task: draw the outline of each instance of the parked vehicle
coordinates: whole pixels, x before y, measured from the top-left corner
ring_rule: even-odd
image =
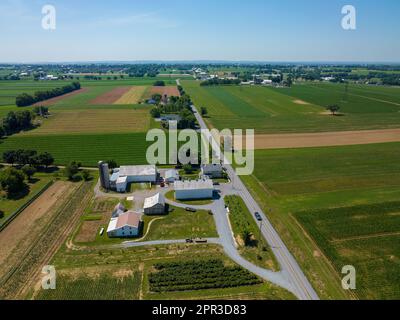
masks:
[[[194,212],[192,213],[197,212],[197,210],[193,208],[188,207],[184,209],[189,212]]]
[[[186,239],[186,243],[193,243],[193,239]]]
[[[197,243],[206,243],[209,241],[206,239],[201,238],[198,238],[194,239],[194,242]]]

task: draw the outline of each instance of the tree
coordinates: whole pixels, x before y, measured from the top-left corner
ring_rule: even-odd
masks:
[[[161,112],[159,108],[155,108],[151,109],[150,113],[153,118],[160,118],[161,114]]]
[[[118,167],[118,165],[116,161],[114,160],[108,160],[107,162],[110,169],[114,169]]]
[[[153,86],[159,87],[163,87],[165,86],[165,82],[161,80],[157,80],[159,81],[154,82]]]
[[[201,114],[202,116],[206,116],[208,113],[207,108],[203,107],[201,107]]]
[[[249,246],[251,242],[251,238],[252,234],[251,233],[248,229],[244,229],[241,233],[242,240],[244,241],[245,246]]]
[[[22,191],[26,185],[24,184],[25,177],[24,173],[22,171],[12,167],[10,167],[0,171],[0,184],[1,188],[7,192],[8,196],[15,193]]]
[[[337,114],[336,113],[340,110],[340,106],[338,105],[330,105],[325,108],[331,112],[333,116]]]
[[[39,154],[36,159],[36,163],[37,165],[41,165],[45,166],[46,169],[54,163],[54,158],[50,153],[46,152],[45,153]]]
[[[89,181],[91,178],[91,172],[90,174],[89,170],[83,170],[82,173],[82,177],[84,180],[85,181]]]
[[[8,164],[11,164],[13,166],[17,161],[17,155],[16,151],[12,150],[8,150],[10,151],[5,151],[3,154],[3,161]]]
[[[29,179],[27,180],[31,180],[32,176],[38,171],[35,168],[29,165],[24,165],[26,166],[22,167],[22,171],[26,176]]]
[[[183,171],[184,169],[185,174],[189,174],[193,173],[193,169],[191,164],[187,164],[183,166]]]
[[[70,180],[74,180],[74,179],[79,171],[80,164],[74,161],[70,163],[65,167],[64,172],[65,176]]]

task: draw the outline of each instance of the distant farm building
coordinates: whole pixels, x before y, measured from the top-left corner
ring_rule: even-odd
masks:
[[[129,211],[122,214],[117,217],[110,220],[107,231],[107,235],[111,238],[137,237],[140,232],[141,223],[142,223],[140,214],[132,211]]]
[[[166,183],[174,183],[176,181],[180,180],[179,172],[177,170],[173,169],[169,170],[168,169],[165,173],[165,177],[164,178]]]
[[[220,164],[207,164],[201,166],[201,173],[203,176],[207,176],[211,178],[220,178],[223,176],[223,172],[222,165]]]
[[[163,214],[165,213],[165,199],[163,195],[159,193],[152,197],[150,197],[145,199],[144,206],[144,212],[146,215]]]
[[[203,180],[193,181],[177,181],[174,183],[175,197],[178,200],[185,200],[206,199],[213,199],[214,188],[212,180],[208,179]]]

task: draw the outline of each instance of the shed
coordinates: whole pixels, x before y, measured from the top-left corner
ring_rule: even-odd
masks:
[[[165,199],[163,195],[159,193],[152,197],[146,198],[144,204],[144,212],[146,215],[159,214],[164,214],[165,212]]]

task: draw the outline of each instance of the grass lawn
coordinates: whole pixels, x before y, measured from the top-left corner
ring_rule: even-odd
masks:
[[[164,240],[194,238],[209,238],[218,237],[213,217],[206,211],[200,210],[195,213],[191,213],[181,208],[172,207],[173,211],[164,216],[148,216],[144,217],[144,221],[153,221],[149,229],[148,234],[143,241],[158,240]]]
[[[8,217],[8,216],[16,211],[31,199],[43,189],[54,177],[51,175],[38,173],[33,177],[32,181],[28,183],[28,190],[22,194],[13,196],[10,198],[0,196],[0,208],[5,214],[3,218],[0,218],[0,226]]]
[[[206,119],[210,125],[219,129],[229,128],[234,129],[255,129],[257,133],[277,133],[314,132],[398,128],[400,121],[400,88],[388,88],[350,85],[348,96],[343,102],[344,87],[340,85],[320,83],[295,85],[291,88],[274,88],[255,86],[221,86],[201,87],[198,82],[190,81],[182,81],[184,88],[192,98],[197,107],[207,107],[210,118]],[[345,115],[341,117],[332,117],[325,114],[325,107],[330,104],[340,104],[341,110]]]
[[[350,239],[336,244],[341,247],[338,251],[326,250],[326,243],[312,233],[311,225],[329,239],[330,233],[325,233],[328,228],[335,230],[335,221],[350,230],[355,229],[356,234],[364,220],[372,227],[382,227],[383,233],[399,229],[399,222],[395,220],[386,220],[384,213],[385,204],[400,199],[400,166],[399,161],[400,143],[374,144],[373,145],[260,151],[256,151],[256,163],[254,176],[241,177],[270,218],[285,242],[300,264],[320,296],[326,299],[340,299],[352,297],[365,298],[378,297],[390,296],[399,297],[398,287],[393,281],[393,269],[400,270],[399,259],[390,260],[392,256],[396,257],[396,251],[393,245],[397,237],[382,238]],[[362,270],[361,274],[374,274],[380,262],[380,267],[383,286],[379,288],[372,276],[364,281],[359,290],[352,293],[344,292],[341,287],[341,275],[338,271],[337,261],[358,264]],[[368,216],[351,219],[345,212],[350,208],[371,204],[379,204],[375,214],[379,216],[379,224],[370,220]],[[308,214],[315,210],[319,213],[315,220],[311,218],[304,222]],[[335,212],[333,221],[321,219],[330,212]],[[339,239],[347,238],[342,229],[337,229]],[[377,246],[383,253],[389,252],[383,260],[377,252]],[[357,249],[345,247],[352,242],[357,244]],[[359,260],[363,257],[368,257],[361,266]],[[344,219],[340,221],[340,215],[344,215]],[[385,269],[385,263],[391,267]]]
[[[230,211],[229,217],[236,241],[239,247],[239,251],[242,256],[249,261],[258,266],[272,270],[277,271],[279,267],[268,245],[262,237],[260,237],[259,227],[252,217],[250,212],[241,198],[237,196],[225,196],[225,202]],[[248,231],[251,236],[247,244],[245,242],[243,238],[243,231]]]

